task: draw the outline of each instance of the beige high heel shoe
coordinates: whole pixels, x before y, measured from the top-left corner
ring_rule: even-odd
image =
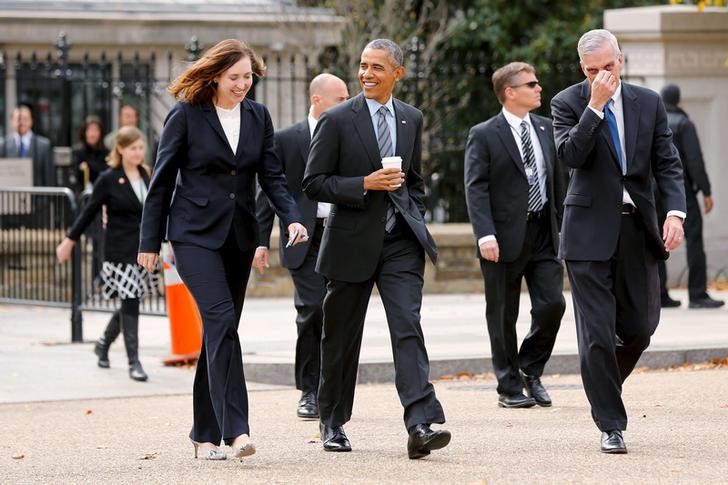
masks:
[[[193,445],[195,454],[194,455],[195,459],[212,460],[224,460],[228,457],[225,452],[219,449],[215,448],[204,448],[201,450],[199,450],[201,443],[191,440]]]
[[[241,446],[231,446],[232,454],[231,456],[234,458],[240,458],[248,456],[255,454],[256,450],[255,445],[249,440]]]

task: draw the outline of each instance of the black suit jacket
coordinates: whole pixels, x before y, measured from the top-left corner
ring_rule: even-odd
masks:
[[[56,175],[51,142],[48,138],[33,133],[31,137],[28,149],[28,155],[33,161],[33,185],[43,187],[52,187],[57,186]],[[15,136],[9,138],[0,144],[0,156],[10,158],[15,158],[19,156],[18,152],[19,148],[15,141]]]
[[[476,240],[487,235],[495,235],[498,242],[501,262],[513,262],[521,252],[526,232],[528,205],[528,182],[523,161],[506,118],[502,113],[473,127],[470,131],[466,146],[464,172],[468,212]],[[531,113],[530,118],[538,137],[544,156],[547,203],[545,207],[549,212],[554,253],[558,252],[558,239],[560,216],[565,182],[561,173],[555,170],[555,152],[551,120]]]
[[[237,153],[232,152],[212,102],[194,106],[186,102],[177,102],[166,118],[159,145],[157,158],[143,215],[140,244],[140,252],[158,252],[165,235],[168,240],[193,244],[213,251],[222,247],[231,229],[235,231],[236,239],[240,250],[252,250],[257,246],[259,237],[255,211],[255,192],[256,174],[261,185],[286,225],[303,220],[286,187],[286,180],[274,148],[274,131],[268,111],[262,104],[246,99],[241,104],[241,126]]]
[[[619,236],[623,187],[627,189],[637,208],[647,232],[647,247],[660,259],[668,258],[658,225],[652,185],[653,176],[660,190],[663,206],[668,210],[686,211],[682,170],[677,152],[673,146],[665,109],[659,95],[651,90],[622,82],[622,89],[627,172],[623,177],[607,123],[589,108],[590,84],[586,81],[568,88],[556,95],[551,103],[555,141],[558,159],[572,170],[564,206],[560,254],[566,260],[589,261],[606,261],[614,254]]]
[[[276,151],[283,166],[289,191],[293,197],[303,217],[302,223],[306,226],[307,231],[310,236],[314,234],[317,211],[317,202],[311,200],[303,193],[302,182],[311,140],[308,121],[304,120],[276,133],[275,138]],[[280,225],[279,251],[281,264],[284,268],[297,269],[302,265],[310,248],[310,244],[299,244],[286,248],[285,246],[288,241],[287,228],[279,219]],[[270,247],[270,237],[274,220],[274,212],[264,191],[259,187],[256,198],[257,216],[259,227],[260,240],[259,244],[266,247]]]
[[[303,182],[303,190],[310,199],[334,204],[327,220],[317,263],[317,271],[330,279],[352,282],[366,281],[374,274],[381,254],[388,198],[394,204],[430,258],[435,262],[437,255],[436,245],[424,223],[424,184],[420,174],[421,152],[422,112],[398,100],[393,100],[397,131],[396,154],[402,158],[402,171],[406,174],[404,183],[396,192],[370,191],[364,194],[363,179],[372,172],[382,168],[377,140],[369,110],[364,98],[361,94],[326,111],[320,119],[312,141]]]
[[[68,232],[68,237],[77,242],[81,235],[95,218],[101,209],[102,205],[106,205],[107,223],[105,234],[105,251],[104,260],[116,263],[124,263],[135,264],[137,260],[139,233],[143,207],[122,168],[106,170],[99,175],[94,185],[90,199],[81,212]],[[145,186],[149,187],[149,175],[144,167],[139,167],[139,172]]]

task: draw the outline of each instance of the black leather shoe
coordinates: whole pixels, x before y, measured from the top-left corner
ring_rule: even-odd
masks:
[[[433,431],[428,424],[418,424],[412,430],[409,435],[407,446],[408,456],[411,459],[418,459],[423,457],[429,455],[431,451],[443,448],[448,445],[451,439],[451,433],[446,430],[441,430]]]
[[[352,450],[351,445],[344,431],[343,426],[338,426],[330,427],[320,422],[320,432],[324,450],[332,452],[349,452]]]
[[[503,394],[499,394],[498,401],[498,406],[506,408],[528,408],[532,407],[536,404],[536,400],[534,398],[526,396],[521,393],[517,394],[507,395]]]
[[[552,400],[541,382],[539,377],[535,376],[531,376],[523,374],[522,376],[527,395],[534,399],[539,406],[546,407],[550,407],[552,404]]]
[[[620,430],[612,430],[607,432],[602,432],[601,437],[601,452],[609,454],[627,454],[627,448]]]
[[[94,348],[94,352],[98,358],[97,365],[101,368],[110,368],[110,361],[108,356],[109,346],[103,337],[96,341]]]
[[[661,296],[661,307],[664,308],[674,308],[679,307],[681,306],[681,302],[677,300],[672,299],[669,295],[665,294]]]
[[[313,392],[304,392],[301,397],[298,403],[297,414],[298,418],[309,419],[318,419],[319,415],[316,394]]]
[[[689,301],[689,309],[703,309],[718,308],[724,306],[724,301],[720,300],[716,300],[708,296],[706,297]]]

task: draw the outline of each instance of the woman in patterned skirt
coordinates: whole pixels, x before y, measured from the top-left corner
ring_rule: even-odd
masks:
[[[149,183],[149,168],[144,164],[145,146],[142,132],[134,127],[122,127],[117,131],[115,147],[108,159],[109,168],[98,176],[90,199],[56,250],[57,258],[61,264],[70,258],[74,245],[104,205],[108,219],[105,234],[105,252],[101,275],[104,283],[103,294],[106,299],[117,297],[121,300],[121,308],[114,312],[102,336],[97,342],[95,348],[99,367],[106,368],[110,366],[108,355],[109,346],[122,331],[128,358],[130,378],[137,381],[146,381],[148,377],[138,359],[138,334],[139,300],[145,293],[156,290],[151,275],[136,262],[142,210]]]

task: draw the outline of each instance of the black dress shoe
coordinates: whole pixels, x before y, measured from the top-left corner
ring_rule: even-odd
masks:
[[[708,296],[699,299],[689,300],[689,309],[701,309],[718,308],[724,306],[724,301],[720,300],[716,300]]]
[[[622,434],[621,430],[610,430],[612,431],[602,432],[601,437],[601,452],[611,454],[627,454],[627,449]]]
[[[324,450],[332,452],[350,452],[352,449],[349,441],[344,432],[343,426],[338,426],[330,427],[320,422],[320,432]]]
[[[503,394],[499,394],[498,401],[498,406],[506,408],[528,408],[532,407],[536,404],[536,400],[532,397],[525,396],[521,393],[509,395]]]
[[[297,414],[298,418],[309,419],[318,419],[319,415],[316,394],[313,392],[304,392],[301,397],[298,403]]]
[[[531,376],[523,374],[522,377],[527,394],[535,400],[536,404],[543,407],[550,407],[552,403],[551,399],[541,382],[539,377],[535,376]]]
[[[661,296],[661,307],[664,308],[674,308],[679,307],[681,306],[681,302],[677,300],[672,299],[669,295],[665,294]]]
[[[412,430],[409,435],[407,446],[408,456],[411,459],[418,459],[423,457],[429,455],[431,451],[443,448],[448,445],[451,439],[451,433],[446,430],[441,430],[433,431],[428,424],[418,424]]]

